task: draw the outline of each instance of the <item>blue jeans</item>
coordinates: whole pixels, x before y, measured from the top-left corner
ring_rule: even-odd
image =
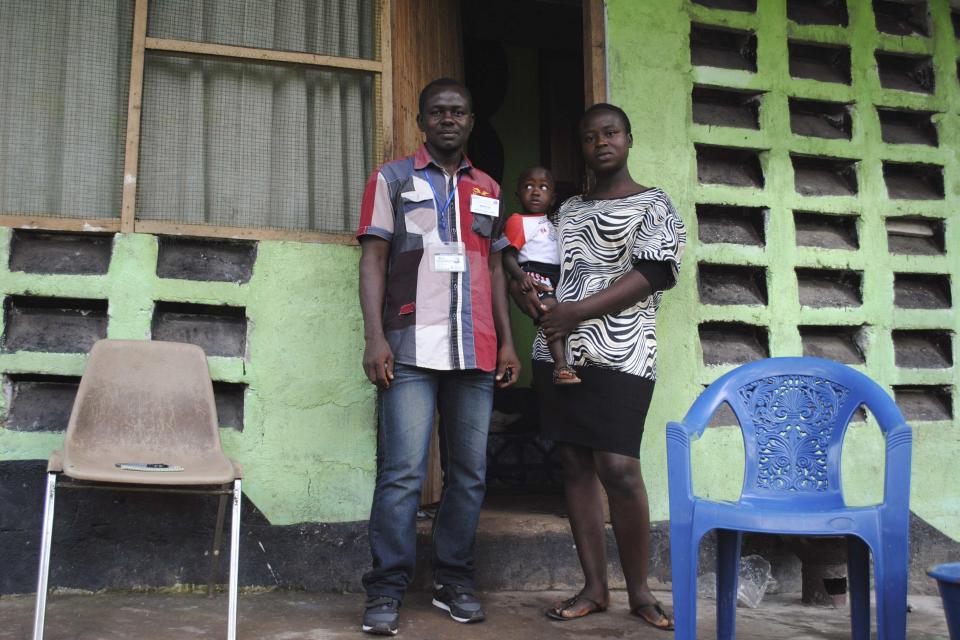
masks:
[[[369,523],[369,536],[373,566],[362,578],[368,596],[387,596],[401,600],[414,575],[417,536],[416,519],[434,422],[435,410],[439,409],[444,478],[440,504],[433,521],[432,555],[434,578],[437,583],[473,587],[473,547],[476,527],[485,491],[486,446],[493,399],[493,372],[473,371],[437,371],[396,364],[390,389],[380,391],[377,477]]]

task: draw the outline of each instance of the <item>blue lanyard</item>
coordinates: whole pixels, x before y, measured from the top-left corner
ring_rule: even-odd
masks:
[[[447,225],[447,217],[446,215],[456,193],[456,183],[451,189],[445,204],[441,204],[441,199],[425,169],[423,173],[425,179],[433,192],[434,199],[439,215],[439,225],[441,230],[445,232]]]

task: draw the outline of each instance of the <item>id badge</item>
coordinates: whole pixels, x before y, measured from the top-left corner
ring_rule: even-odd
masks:
[[[461,242],[449,242],[447,243],[437,243],[429,244],[427,248],[430,270],[434,272],[466,272],[466,264],[465,245]]]
[[[499,199],[489,197],[476,194],[472,194],[471,198],[470,209],[471,213],[491,216],[494,217],[499,217],[500,205]]]

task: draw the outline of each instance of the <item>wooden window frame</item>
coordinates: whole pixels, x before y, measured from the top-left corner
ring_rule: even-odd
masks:
[[[374,74],[375,128],[383,133],[374,150],[373,159],[382,159],[393,137],[391,28],[392,0],[378,0],[376,4],[375,24],[379,23],[375,48],[380,54],[377,60],[362,59],[151,37],[147,36],[147,19],[150,0],[135,0],[122,194],[120,218],[92,219],[48,216],[33,214],[0,214],[0,226],[13,228],[71,231],[139,233],[264,240],[284,240],[354,245],[358,244],[349,230],[343,234],[311,231],[196,224],[138,219],[136,209],[145,54],[149,51],[202,56],[214,58],[304,65],[320,69],[364,71]]]

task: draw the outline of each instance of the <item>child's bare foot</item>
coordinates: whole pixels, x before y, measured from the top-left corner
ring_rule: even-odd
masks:
[[[581,383],[581,380],[574,369],[568,365],[557,365],[553,371],[553,383],[557,385],[564,385],[577,384]]]

